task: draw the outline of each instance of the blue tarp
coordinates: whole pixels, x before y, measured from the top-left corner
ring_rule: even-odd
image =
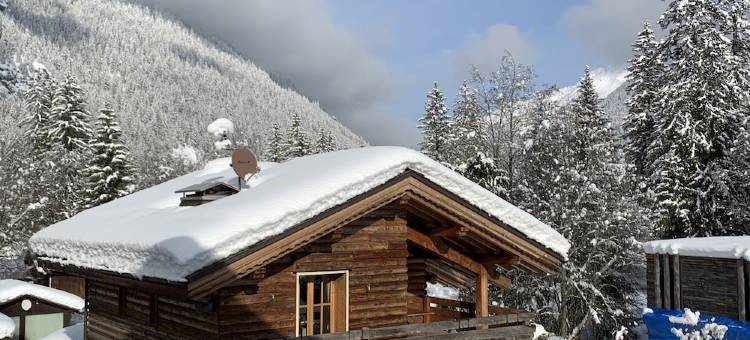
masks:
[[[685,329],[685,325],[677,325],[670,322],[668,318],[672,316],[682,317],[684,314],[683,310],[653,309],[653,313],[647,313],[643,314],[643,319],[648,329],[649,340],[680,340],[670,332],[672,328],[681,328]],[[750,339],[750,322],[744,321],[740,321],[725,317],[708,314],[701,312],[697,329],[702,329],[704,324],[712,322],[727,326],[728,330],[723,340],[746,340]]]

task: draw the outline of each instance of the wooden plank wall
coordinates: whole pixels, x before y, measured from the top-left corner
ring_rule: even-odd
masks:
[[[682,306],[703,312],[722,315],[737,319],[738,315],[737,303],[738,293],[738,278],[735,259],[729,259],[694,257],[681,256],[680,261]]]
[[[661,255],[647,254],[647,302],[649,306],[672,309],[690,308],[695,311],[724,316],[740,320],[747,320],[750,316],[750,264],[744,260],[670,255]]]
[[[349,270],[350,294],[349,324],[351,329],[407,324],[407,297],[408,280],[405,212],[398,206],[392,205],[378,210],[343,227],[313,242],[288,256],[277,261],[220,290],[218,313],[221,338],[249,338],[295,336],[296,272]]]
[[[149,294],[132,290],[124,290],[114,285],[88,280],[87,291],[86,335],[88,339],[212,339],[218,337],[218,331],[216,313],[196,311],[194,303]],[[121,311],[120,300],[125,302]],[[125,292],[125,297],[121,299],[121,292]],[[152,310],[157,311],[154,317]]]
[[[60,276],[52,276],[50,280],[50,286],[53,288],[65,291],[78,296],[84,299],[85,293],[85,279],[80,277],[62,275]]]

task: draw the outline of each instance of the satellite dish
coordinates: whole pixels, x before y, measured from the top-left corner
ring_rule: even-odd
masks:
[[[232,161],[231,165],[235,172],[240,178],[244,179],[246,175],[255,173],[258,171],[257,164],[257,160],[251,151],[247,148],[241,148],[235,150],[232,154]]]

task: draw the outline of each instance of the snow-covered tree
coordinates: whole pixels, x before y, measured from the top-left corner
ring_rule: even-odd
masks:
[[[603,111],[588,68],[578,86],[578,95],[569,109],[570,117],[569,129],[564,142],[568,149],[560,182],[561,188],[560,192],[561,208],[557,215],[556,229],[573,244],[569,255],[562,287],[567,314],[562,322],[570,324],[570,334],[574,337],[584,331],[602,335],[610,335],[633,320],[633,316],[625,312],[638,304],[635,294],[637,284],[631,275],[641,262],[640,248],[636,238],[642,236],[629,213],[633,204],[623,181],[625,169],[616,164],[613,140],[608,119]]]
[[[228,119],[224,118],[218,118],[208,125],[207,130],[214,138],[214,149],[218,156],[228,155],[234,144],[230,137],[235,131],[234,123]]]
[[[422,116],[419,120],[418,128],[422,131],[422,140],[419,145],[420,151],[434,159],[440,161],[444,161],[448,140],[448,135],[449,131],[448,127],[449,119],[447,106],[445,104],[445,98],[442,92],[438,87],[437,82],[434,82],[433,87],[428,93],[424,111]]]
[[[476,87],[484,113],[483,118],[486,122],[485,135],[487,142],[487,148],[486,153],[492,157],[499,168],[505,172],[508,179],[508,194],[511,202],[515,202],[515,194],[518,184],[517,178],[520,176],[518,159],[523,152],[523,144],[521,140],[525,107],[535,91],[534,84],[536,76],[533,67],[519,62],[510,53],[506,53],[500,60],[498,67],[484,76],[476,66],[472,72],[472,83]]]
[[[25,129],[24,134],[31,139],[36,149],[47,149],[50,144],[50,121],[53,97],[56,86],[55,81],[46,70],[40,70],[33,79],[27,92],[24,97],[26,105],[27,114],[21,122]]]
[[[623,124],[627,143],[625,150],[629,161],[633,162],[637,174],[642,175],[648,173],[648,169],[644,169],[647,162],[646,158],[647,152],[654,139],[655,133],[654,111],[658,99],[657,95],[661,73],[663,69],[657,54],[658,47],[653,31],[648,23],[645,23],[643,29],[638,35],[633,46],[634,57],[630,59],[627,90],[629,95],[627,104],[628,111]]]
[[[485,145],[482,136],[481,104],[478,96],[475,90],[465,80],[458,91],[456,102],[452,109],[453,115],[449,125],[450,136],[448,156],[448,162],[452,164],[463,164],[483,150]]]
[[[287,158],[292,158],[304,156],[310,153],[310,145],[305,134],[302,130],[301,125],[301,121],[300,117],[297,113],[293,113],[292,117],[292,121],[290,127],[287,138],[287,142],[288,148]]]
[[[536,108],[529,120],[530,124],[525,147],[528,157],[523,164],[522,199],[524,208],[557,230],[571,242],[568,260],[565,264],[565,275],[549,277],[514,271],[508,272],[520,286],[529,288],[518,290],[497,292],[497,299],[506,304],[535,312],[543,317],[545,328],[574,337],[609,338],[623,326],[628,326],[639,317],[628,313],[638,305],[635,274],[642,264],[640,247],[637,241],[642,235],[641,221],[632,215],[635,205],[629,192],[625,167],[618,164],[614,152],[614,144],[606,114],[602,109],[588,68],[578,87],[578,96],[568,107],[559,110],[542,95],[533,101]]]
[[[659,237],[672,237],[737,233],[743,227],[733,220],[728,205],[734,198],[727,195],[727,187],[747,185],[744,183],[724,183],[716,181],[726,172],[726,158],[732,151],[745,128],[747,117],[747,104],[750,91],[750,76],[742,58],[732,51],[732,39],[727,36],[725,27],[731,26],[731,18],[717,0],[692,0],[688,1],[671,1],[659,23],[668,33],[659,46],[659,58],[667,68],[656,95],[659,99],[656,108],[654,144],[648,150],[646,168],[650,168],[648,188],[654,188],[651,196]]]
[[[331,152],[336,150],[335,142],[330,132],[326,130],[320,130],[318,138],[316,142],[315,149],[315,153],[322,153]]]
[[[86,107],[85,93],[79,86],[76,78],[72,76],[67,76],[64,80],[60,82],[54,92],[52,102],[52,107],[49,119],[50,123],[49,134],[53,142],[59,143],[68,151],[87,148],[88,143],[91,139],[93,133],[89,124],[90,116]]]
[[[288,153],[287,146],[285,142],[282,134],[279,125],[274,123],[272,126],[271,136],[269,140],[265,158],[269,161],[274,162],[281,162],[285,160]]]
[[[107,202],[130,193],[135,189],[134,171],[130,161],[130,152],[121,140],[122,133],[115,114],[109,105],[105,104],[97,118],[96,132],[95,137],[90,146],[92,153],[88,166],[82,172],[86,182],[85,187],[83,207],[90,208]]]

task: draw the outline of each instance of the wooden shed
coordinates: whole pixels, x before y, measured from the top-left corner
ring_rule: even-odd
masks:
[[[0,281],[0,314],[7,316],[14,324],[14,332],[12,338],[17,340],[32,339],[39,339],[47,335],[70,325],[73,314],[84,312],[84,300],[77,296],[48,287],[16,280],[9,279]]]
[[[221,167],[202,170],[88,211],[38,233],[30,241],[38,263],[51,273],[78,276],[85,279],[87,308],[85,329],[87,339],[124,338],[155,339],[190,338],[212,339],[296,337],[340,332],[346,337],[362,337],[363,330],[381,329],[382,334],[430,334],[430,330],[458,330],[529,337],[534,329],[523,324],[533,316],[512,309],[489,306],[488,284],[512,289],[511,279],[498,273],[497,266],[549,273],[556,272],[569,246],[564,238],[543,223],[421,154],[406,149],[381,147],[350,150],[300,158],[276,165],[263,164],[263,171],[240,192],[204,205],[152,211],[146,197],[164,204],[163,194],[205,177],[231,179],[231,170]],[[159,236],[153,248],[130,247],[125,235],[111,240],[112,230],[101,231],[101,241],[86,227],[101,220],[115,220],[121,212],[134,217]],[[475,289],[474,302],[464,302],[428,297],[426,291],[428,281]],[[438,322],[471,317],[487,317],[462,324]],[[134,204],[144,204],[153,215],[146,220]],[[214,242],[210,240],[230,229],[234,234],[229,238]],[[76,257],[82,249],[101,255],[94,258]],[[403,328],[413,324],[436,325],[428,328]],[[148,226],[150,218],[165,226]],[[137,266],[117,258],[141,262]],[[507,327],[488,329],[499,324]]]
[[[695,311],[728,317],[740,320],[748,320],[750,301],[748,297],[750,293],[750,265],[747,260],[750,256],[750,236],[738,236],[736,237],[710,237],[652,241],[644,244],[647,261],[647,295],[648,305],[655,308],[676,309],[689,308]]]

